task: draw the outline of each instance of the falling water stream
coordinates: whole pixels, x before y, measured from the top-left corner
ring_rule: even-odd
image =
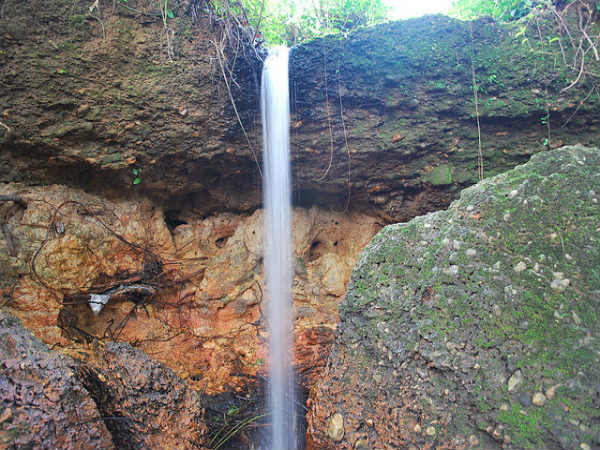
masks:
[[[262,81],[261,109],[263,122],[264,199],[265,209],[264,240],[265,250],[264,263],[267,292],[269,339],[270,368],[267,403],[271,417],[270,441],[267,448],[274,450],[297,450],[297,444],[295,419],[294,378],[291,364],[293,352],[293,333],[291,293],[292,274],[291,251],[291,191],[289,153],[289,124],[288,59],[289,49],[285,47],[276,47],[270,51],[263,68]]]

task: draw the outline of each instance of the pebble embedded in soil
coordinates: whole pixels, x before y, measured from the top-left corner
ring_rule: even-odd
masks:
[[[339,413],[334,413],[331,417],[329,422],[328,433],[329,437],[333,440],[337,442],[341,441],[344,435],[344,421],[343,416]]]
[[[514,271],[518,273],[524,272],[523,271],[527,268],[526,264],[522,261],[521,261],[514,267]]]
[[[522,384],[523,380],[523,376],[521,371],[519,370],[518,370],[509,378],[508,383],[508,390],[509,392],[513,392]]]
[[[546,399],[545,395],[540,392],[536,392],[533,396],[531,401],[534,405],[538,406],[542,406],[545,404],[546,400]]]

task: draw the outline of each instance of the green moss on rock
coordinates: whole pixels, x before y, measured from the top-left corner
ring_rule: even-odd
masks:
[[[371,364],[380,364],[397,373],[397,380],[416,377],[413,393],[421,402],[434,404],[437,411],[460,411],[448,424],[448,439],[466,443],[467,433],[477,437],[482,449],[495,440],[506,442],[507,448],[579,448],[582,443],[594,447],[600,445],[600,354],[600,325],[600,149],[573,146],[534,155],[530,162],[465,190],[448,210],[415,218],[410,222],[385,227],[368,245],[355,268],[345,300],[341,304],[340,345],[346,345],[350,358],[356,345],[372,357]],[[385,388],[374,383],[357,402],[369,401],[369,392]],[[508,380],[518,372],[522,380],[508,390]],[[448,181],[450,169],[442,166],[439,177]]]
[[[443,165],[438,166],[425,177],[425,180],[436,186],[450,185],[453,181],[452,173],[452,169],[450,165],[443,164]]]

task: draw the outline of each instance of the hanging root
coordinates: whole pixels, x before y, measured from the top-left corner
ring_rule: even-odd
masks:
[[[323,63],[324,71],[325,87],[325,91],[326,113],[329,133],[330,141],[330,157],[328,166],[325,171],[316,181],[322,181],[325,179],[331,168],[333,159],[334,145],[333,131],[331,121],[330,107],[328,91],[327,64],[327,55],[325,47],[323,50]]]
[[[478,103],[478,88],[476,80],[474,65],[474,54],[473,35],[473,31],[472,24],[470,24],[471,40],[471,66],[473,89],[475,106],[476,118],[477,129],[478,135],[478,175],[479,181],[482,181],[484,177],[482,144],[481,134],[480,119]]]

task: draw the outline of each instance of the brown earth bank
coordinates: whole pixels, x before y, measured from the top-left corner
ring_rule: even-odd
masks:
[[[0,181],[33,184],[65,184],[122,198],[141,194],[174,211],[194,208],[207,214],[222,211],[251,212],[261,204],[259,83],[263,51],[249,45],[248,33],[240,30],[234,47],[224,45],[218,21],[201,13],[195,22],[190,15],[190,2],[173,0],[169,4],[176,16],[164,25],[155,1],[101,2],[91,13],[88,5],[68,0],[5,0],[0,15],[0,116]],[[520,25],[500,25],[487,19],[466,23],[438,15],[362,29],[345,38],[324,37],[294,48],[290,60],[292,148],[295,203],[306,206],[318,204],[340,210],[349,207],[376,214],[388,221],[403,221],[432,210],[446,207],[461,189],[478,181],[478,135],[472,78],[478,86],[478,108],[485,175],[492,175],[515,166],[541,150],[579,142],[592,143],[598,139],[598,97],[592,82],[584,76],[572,89],[564,90],[578,74],[569,45],[557,45],[557,32],[548,21],[522,31]],[[592,57],[586,63],[586,72],[595,70],[597,63]]]

